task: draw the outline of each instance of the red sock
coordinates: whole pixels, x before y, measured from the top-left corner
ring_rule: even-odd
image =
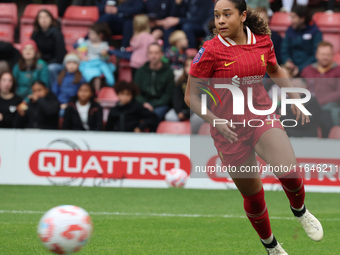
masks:
[[[291,172],[279,178],[279,179],[292,207],[296,209],[300,208],[304,205],[305,193],[304,187],[303,180],[299,174],[299,173],[295,172]]]
[[[256,231],[260,237],[262,239],[266,239],[270,237],[272,233],[270,224],[269,217],[266,205],[264,198],[264,192],[263,187],[260,192],[254,195],[248,196],[242,195],[244,199],[244,208],[247,216]]]

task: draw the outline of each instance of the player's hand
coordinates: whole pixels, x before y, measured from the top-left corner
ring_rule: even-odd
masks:
[[[226,139],[231,143],[237,142],[238,140],[238,135],[234,132],[231,130],[237,128],[233,125],[232,127],[229,122],[226,124],[219,124],[215,125],[215,127],[223,136]]]
[[[309,116],[304,114],[295,104],[292,104],[291,107],[292,112],[295,116],[296,114],[296,121],[300,121],[299,120],[301,117],[301,122],[303,126],[306,123],[310,123],[310,121]]]

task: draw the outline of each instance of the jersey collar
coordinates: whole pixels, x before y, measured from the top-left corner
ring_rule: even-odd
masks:
[[[256,39],[255,36],[247,26],[246,25],[247,35],[247,45],[254,44],[256,43]],[[221,42],[226,46],[228,47],[230,46],[237,45],[233,40],[227,37],[225,38],[218,34],[218,37]]]

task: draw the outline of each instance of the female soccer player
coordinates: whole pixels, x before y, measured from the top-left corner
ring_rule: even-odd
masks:
[[[214,119],[225,119],[240,123],[255,119],[264,121],[262,127],[255,127],[239,125],[219,124],[211,128],[211,134],[223,165],[235,166],[239,170],[246,166],[257,166],[255,152],[269,165],[275,167],[296,165],[296,159],[289,139],[279,121],[265,121],[268,119],[273,120],[272,116],[254,115],[246,105],[244,115],[233,115],[233,99],[230,90],[217,88],[215,92],[219,95],[223,104],[211,104],[210,109],[206,109],[206,114],[202,115],[201,111],[202,107],[200,96],[202,85],[208,78],[219,78],[219,82],[214,84],[221,84],[221,80],[230,78],[228,83],[234,85],[242,91],[245,99],[247,99],[247,88],[251,86],[254,109],[263,110],[271,108],[272,103],[262,84],[262,79],[266,72],[281,87],[292,87],[285,74],[277,63],[268,25],[257,14],[247,7],[245,0],[216,0],[214,10],[215,24],[218,34],[212,39],[204,44],[191,64],[189,83],[186,90],[185,100],[192,110],[213,126]],[[246,214],[269,254],[287,254],[277,241],[272,233],[261,180],[259,173],[230,173],[229,173],[244,199],[244,207]],[[305,193],[303,181],[298,172],[293,170],[288,172],[275,172],[290,202],[292,212],[301,224],[308,236],[315,241],[321,240],[323,236],[323,230],[320,223],[306,208],[304,204]],[[301,119],[302,124],[309,122],[309,118],[293,104],[292,109],[297,121]],[[288,93],[290,98],[299,99],[299,93]],[[215,88],[212,84],[210,79],[209,88]],[[259,125],[253,122],[253,126]]]

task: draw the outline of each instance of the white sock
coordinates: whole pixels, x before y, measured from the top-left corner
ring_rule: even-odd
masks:
[[[304,208],[304,204],[302,207],[297,209],[293,207],[292,208],[297,211],[302,211]]]
[[[260,239],[266,244],[270,244],[273,240],[274,239],[273,232],[270,237],[266,239]]]

